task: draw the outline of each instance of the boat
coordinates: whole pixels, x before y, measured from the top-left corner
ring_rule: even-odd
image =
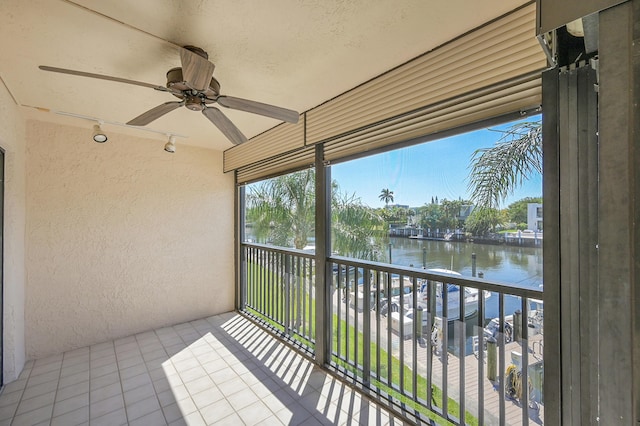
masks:
[[[460,307],[461,287],[458,285],[436,281],[431,281],[433,286],[435,283],[436,309],[436,316],[451,322],[460,318]],[[402,298],[398,295],[392,295],[389,308],[393,312],[399,311],[402,304],[405,315],[413,316],[414,299],[411,285],[408,292],[406,284],[402,287],[406,289]],[[464,287],[464,317],[470,317],[477,313],[480,296],[479,290],[474,288]],[[419,289],[416,293],[417,307],[421,307],[425,311],[429,310],[428,296],[429,281],[426,280],[419,283]],[[461,274],[455,271],[437,268],[439,269],[430,269],[426,272],[442,274],[448,274],[454,276],[461,276]],[[491,293],[485,290],[484,294],[485,300],[490,297]],[[427,319],[425,315],[422,322],[426,325]],[[445,298],[447,310],[443,309]],[[446,293],[442,292],[444,288]]]
[[[543,301],[538,299],[529,299],[529,307],[527,321],[529,337],[539,334],[543,334],[543,313],[544,315]],[[500,324],[500,320],[498,317],[491,319],[484,329],[484,335],[485,339],[492,337],[497,339],[499,335]],[[504,317],[504,338],[506,344],[513,340],[513,315],[508,315]]]

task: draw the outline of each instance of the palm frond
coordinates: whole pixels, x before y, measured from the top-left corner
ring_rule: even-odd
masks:
[[[472,155],[471,160],[468,186],[472,200],[481,208],[498,208],[502,201],[535,172],[542,173],[542,135],[540,122],[528,122],[518,124],[503,132],[502,136],[495,146],[476,150]]]

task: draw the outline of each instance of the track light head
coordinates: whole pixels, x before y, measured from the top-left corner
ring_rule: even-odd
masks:
[[[100,124],[95,124],[93,127],[93,140],[98,143],[103,143],[107,142],[108,138],[106,134],[101,130]]]
[[[169,141],[165,144],[164,149],[167,152],[171,153],[175,153],[176,149],[175,142],[175,136],[171,135],[169,137]]]

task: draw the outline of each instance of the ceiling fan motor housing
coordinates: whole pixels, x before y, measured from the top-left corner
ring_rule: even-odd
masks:
[[[185,99],[185,106],[189,109],[193,111],[202,111],[205,107],[205,105],[203,101],[200,97],[196,96],[187,96]]]
[[[182,73],[182,67],[177,67],[169,70],[166,75],[167,77],[167,82],[166,87],[171,89],[178,90],[183,92],[192,90],[185,84]],[[212,77],[208,88],[204,91],[200,93],[204,94],[207,98],[215,99],[219,95],[220,91],[220,84],[216,79]],[[182,97],[174,93],[174,96],[180,98]]]

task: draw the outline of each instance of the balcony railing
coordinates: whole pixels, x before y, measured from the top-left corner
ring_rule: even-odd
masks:
[[[454,424],[541,424],[543,417],[543,315],[541,290],[477,279],[442,270],[426,270],[332,256],[327,261],[332,272],[326,287],[330,293],[327,316],[330,324],[325,328],[329,333],[328,366],[399,411],[422,422],[446,420]],[[315,292],[313,279],[314,255],[300,251],[255,244],[243,244],[245,311],[257,317],[310,352],[314,351]]]
[[[315,343],[315,313],[314,292],[315,255],[299,250],[276,248],[269,246],[254,244],[244,244],[242,248],[244,281],[242,285],[245,310],[300,346],[306,351],[313,352]]]

